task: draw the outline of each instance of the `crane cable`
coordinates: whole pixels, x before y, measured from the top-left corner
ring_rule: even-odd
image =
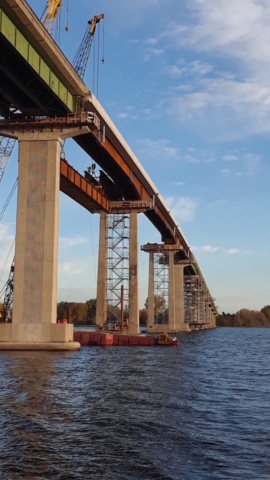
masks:
[[[0,292],[0,301],[3,296],[4,296],[8,282],[8,280],[4,285],[1,291]]]
[[[17,187],[18,182],[18,178],[17,178],[12,188],[4,205],[1,211],[0,212],[0,221],[1,221],[6,210],[16,189]]]

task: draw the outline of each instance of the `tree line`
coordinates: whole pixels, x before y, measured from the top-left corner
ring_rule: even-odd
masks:
[[[259,311],[254,310],[242,309],[235,313],[236,314],[231,314],[223,312],[218,316],[217,321],[217,326],[220,327],[270,327],[270,305],[267,305]]]

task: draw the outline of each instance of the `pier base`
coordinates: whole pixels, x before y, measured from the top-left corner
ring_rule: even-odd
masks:
[[[81,347],[79,343],[73,341],[73,325],[57,324],[0,324],[0,350],[77,350]]]

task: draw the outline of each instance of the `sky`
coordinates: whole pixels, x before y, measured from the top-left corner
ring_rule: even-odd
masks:
[[[94,65],[97,73],[97,33],[96,46],[92,50],[84,81],[95,94],[157,187],[176,218],[199,264],[210,291],[215,298],[219,311],[234,312],[242,308],[259,309],[270,303],[270,224],[269,220],[270,180],[269,148],[270,144],[270,5],[267,0],[175,0],[110,0],[91,0],[69,1],[69,34],[65,33],[67,0],[63,0],[60,45],[67,57],[72,61],[86,28],[86,21],[96,14],[105,13],[105,63],[99,67],[99,82],[93,78]],[[96,296],[99,216],[90,214],[60,192],[58,300],[83,301]],[[13,242],[16,218],[16,196],[15,194],[0,225],[0,270]],[[0,187],[0,211],[17,176],[18,152],[16,147]],[[70,139],[66,144],[66,158],[81,174],[92,160]],[[161,242],[160,235],[142,213],[139,217],[139,243]],[[148,254],[140,252],[139,261],[140,283],[140,307],[147,297],[148,273]],[[43,12],[46,0],[30,0],[30,4],[39,17]],[[8,275],[8,264],[0,281],[0,290]],[[102,29],[100,35],[100,58],[102,55]]]

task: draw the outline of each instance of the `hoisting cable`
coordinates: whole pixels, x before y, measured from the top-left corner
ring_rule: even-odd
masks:
[[[6,210],[16,189],[17,187],[18,182],[18,178],[17,178],[12,188],[4,205],[1,211],[0,212],[0,221],[1,221]]]
[[[96,63],[95,56],[95,39],[93,39],[93,92],[95,95],[95,61]]]
[[[69,1],[67,0],[67,8],[66,12],[67,22],[65,29],[67,34],[69,31]]]
[[[4,285],[1,291],[0,292],[0,301],[3,296],[4,296],[8,282],[8,280]]]
[[[103,19],[103,54],[102,63],[104,66],[105,60],[105,16]]]
[[[99,79],[99,66],[100,50],[100,22],[98,25],[98,45],[97,62],[97,94],[96,96],[98,100]]]
[[[2,267],[0,271],[0,281],[1,281],[7,264],[9,257],[15,242],[15,236],[11,246],[7,256]]]

